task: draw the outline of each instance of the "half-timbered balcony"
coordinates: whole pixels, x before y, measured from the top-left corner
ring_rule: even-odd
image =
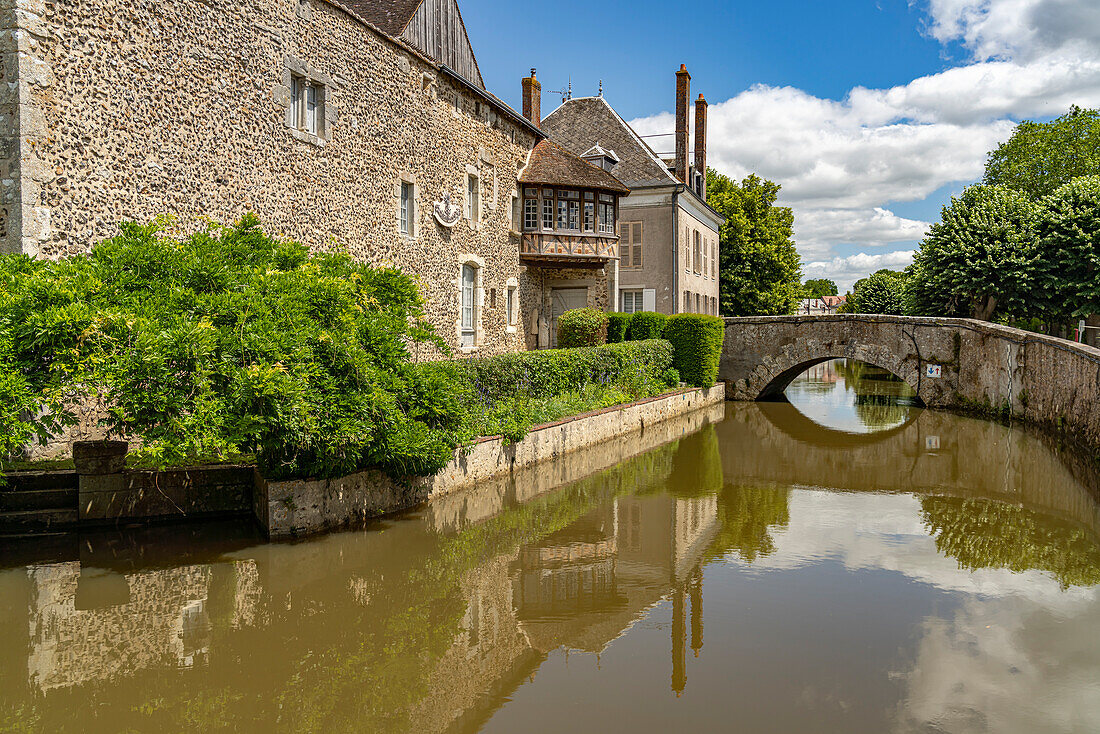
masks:
[[[529,263],[552,267],[602,267],[610,260],[618,258],[618,237],[593,234],[537,233],[525,232],[522,236],[520,259]]]
[[[627,188],[604,168],[566,151],[549,140],[544,140],[536,147],[519,179],[522,189],[522,232],[520,258],[525,263],[547,267],[602,267],[618,257],[617,215],[620,197],[630,193]]]

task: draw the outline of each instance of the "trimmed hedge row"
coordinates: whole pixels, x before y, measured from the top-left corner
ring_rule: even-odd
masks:
[[[668,380],[673,363],[673,347],[663,339],[588,347],[509,353],[487,358],[466,360],[456,363],[457,368],[469,378],[479,396],[491,402],[522,393],[532,397],[545,397],[580,389],[591,383],[628,385],[649,380]]]
[[[628,332],[631,319],[631,314],[614,312],[607,314],[609,319],[607,335],[607,343],[620,343],[627,340]]]
[[[609,321],[608,314],[601,310],[593,308],[582,308],[567,311],[559,316],[557,324],[558,343],[561,348],[573,348],[598,346],[604,344],[608,341],[608,329]]]
[[[674,356],[673,365],[685,382],[696,387],[709,387],[715,384],[717,378],[721,353],[724,337],[724,323],[720,317],[696,314],[677,314],[668,318],[663,333],[664,338],[672,344]]]
[[[638,341],[661,338],[668,317],[662,313],[641,311],[634,313],[630,319],[629,340]]]

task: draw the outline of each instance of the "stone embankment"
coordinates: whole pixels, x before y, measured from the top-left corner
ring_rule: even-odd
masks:
[[[74,443],[75,471],[19,473],[7,476],[12,486],[0,491],[0,534],[37,534],[92,526],[254,515],[269,538],[290,538],[331,530],[452,494],[475,485],[481,488],[512,482],[522,496],[532,496],[614,465],[627,458],[697,430],[704,422],[721,418],[701,409],[724,405],[725,388],[721,385],[706,389],[687,389],[626,405],[596,411],[532,429],[523,440],[507,445],[501,437],[488,437],[457,452],[446,467],[433,477],[394,479],[374,470],[334,479],[267,481],[250,466],[200,466],[156,472],[125,469],[125,442],[95,441]],[[452,512],[455,502],[440,504]]]
[[[730,400],[764,400],[778,396],[795,377],[811,365],[835,358],[856,359],[887,369],[910,384],[928,407],[958,410],[1018,419],[1067,433],[1085,445],[1100,448],[1100,349],[1048,336],[969,319],[930,318],[869,315],[836,315],[727,318],[719,379],[726,382]]]

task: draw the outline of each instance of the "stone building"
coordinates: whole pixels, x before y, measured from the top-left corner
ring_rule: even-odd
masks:
[[[0,103],[0,251],[55,258],[80,253],[115,233],[121,220],[147,221],[167,213],[185,230],[211,219],[227,223],[252,210],[270,231],[318,249],[340,247],[365,262],[393,264],[418,276],[428,317],[445,340],[465,353],[488,354],[539,346],[550,287],[567,280],[594,281],[592,271],[547,273],[521,263],[519,174],[545,134],[486,90],[456,0],[259,0],[244,9],[225,0],[47,2],[43,0],[3,0],[5,31],[0,40],[6,96]],[[617,255],[613,228],[604,260]],[[588,286],[592,303],[602,305],[599,288]]]
[[[718,241],[723,217],[706,203],[707,102],[701,94],[695,104],[695,142],[693,157],[689,148],[690,75],[683,65],[677,73],[675,155],[671,161],[664,160],[609,104],[602,94],[596,97],[570,98],[542,121],[541,129],[564,148],[582,157],[599,156],[609,163],[608,169],[631,190],[629,198],[623,202],[619,227],[621,257],[611,280],[618,288],[611,296],[617,310],[628,312],[654,310],[668,314],[686,312],[718,315]]]

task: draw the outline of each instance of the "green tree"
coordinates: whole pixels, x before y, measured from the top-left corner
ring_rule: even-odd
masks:
[[[1036,307],[1052,320],[1063,320],[1089,314],[1100,313],[1100,176],[1078,177],[1043,200],[1039,226],[1039,258]]]
[[[992,321],[995,315],[1023,316],[1034,304],[1032,296],[1035,287],[1039,207],[1021,193],[1001,186],[973,185],[943,208],[940,222],[933,224],[907,271],[911,275],[907,288],[907,311],[915,315],[966,317]]]
[[[1073,106],[1068,114],[1046,123],[1021,122],[1009,140],[990,153],[986,166],[983,182],[989,185],[1000,185],[1015,189],[1035,200],[1052,193],[1060,186],[1076,177],[1100,174],[1100,111],[1084,109]]]
[[[833,296],[838,295],[838,288],[835,282],[829,279],[809,279],[803,285],[805,298],[821,298],[825,296]]]
[[[841,310],[846,313],[901,315],[905,313],[905,289],[907,277],[905,273],[886,269],[881,269],[871,275],[857,281]]]
[[[712,169],[708,169],[708,203],[727,219],[720,232],[720,274],[719,279],[721,312],[727,316],[793,314],[802,296],[801,263],[792,238],[793,214],[790,208],[774,206],[781,186],[751,174],[739,184]]]

